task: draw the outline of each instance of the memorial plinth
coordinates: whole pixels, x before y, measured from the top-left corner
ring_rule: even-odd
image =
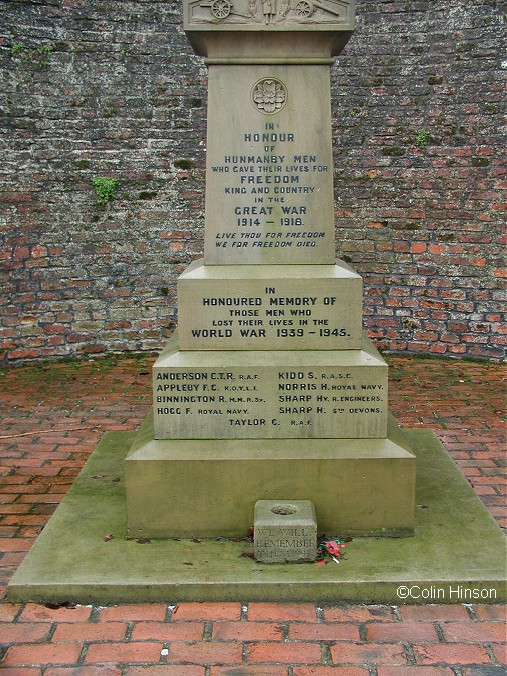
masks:
[[[342,350],[361,348],[362,340],[362,278],[341,260],[335,265],[247,265],[206,265],[197,260],[178,279],[178,298],[181,309],[178,323],[179,345],[182,350]]]
[[[153,421],[147,421],[126,459],[128,537],[239,536],[253,523],[254,506],[258,500],[309,500],[316,506],[319,529],[331,533],[411,535],[414,521],[415,459],[402,433],[388,419],[387,364],[362,333],[362,281],[359,275],[335,255],[330,86],[330,66],[345,45],[354,27],[354,2],[346,0],[298,1],[215,0],[211,2],[184,0],[184,28],[195,51],[205,57],[209,77],[204,260],[193,263],[178,279],[179,327],[153,368]]]
[[[314,351],[178,351],[175,335],[154,365],[154,435],[156,439],[291,438],[384,438],[387,431],[387,365],[369,340],[364,339],[363,349],[338,351]]]

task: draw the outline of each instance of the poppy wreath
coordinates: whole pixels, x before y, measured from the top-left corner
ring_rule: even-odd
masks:
[[[329,559],[338,565],[340,563],[341,551],[346,545],[340,540],[331,540],[325,539],[319,544],[315,561],[318,565],[325,565]]]

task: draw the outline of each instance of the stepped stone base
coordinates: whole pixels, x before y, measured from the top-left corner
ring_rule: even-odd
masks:
[[[126,460],[126,482],[129,538],[224,537],[243,536],[252,525],[255,501],[284,499],[311,500],[316,508],[319,533],[339,532],[345,535],[412,535],[414,526],[415,458],[403,433],[391,419],[387,439],[310,439],[154,440],[152,419],[148,419],[137,435]]]
[[[505,565],[505,537],[471,487],[430,429],[403,430],[414,449],[418,462],[417,485],[416,538],[357,538],[347,544],[340,565],[293,564],[265,565],[241,555],[253,551],[253,543],[224,540],[154,540],[150,542],[125,539],[126,525],[125,490],[123,482],[125,456],[134,436],[133,432],[107,432],[8,585],[9,602],[65,602],[89,603],[211,601],[334,602],[389,603],[500,603],[506,600]],[[408,588],[412,590],[412,596],[399,595]],[[340,537],[340,532],[328,532],[327,536]],[[471,556],[470,543],[478,543]]]

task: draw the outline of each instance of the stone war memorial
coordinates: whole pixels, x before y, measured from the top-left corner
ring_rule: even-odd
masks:
[[[400,585],[425,585],[440,590],[439,602],[463,602],[466,590],[489,590],[491,600],[505,599],[503,535],[430,429],[400,430],[388,411],[388,366],[362,330],[362,278],[336,256],[330,87],[330,69],[353,33],[355,22],[354,0],[183,0],[183,27],[194,51],[204,58],[208,71],[208,111],[204,258],[193,263],[178,279],[178,328],[153,366],[153,411],[139,431],[107,433],[9,585],[10,600],[146,601],[153,600],[325,600],[397,602]],[[339,565],[315,566],[319,536],[348,538],[347,553]],[[93,477],[112,474],[120,480],[99,486]],[[472,560],[468,554],[469,541],[481,541]],[[253,529],[253,544],[245,537]]]

